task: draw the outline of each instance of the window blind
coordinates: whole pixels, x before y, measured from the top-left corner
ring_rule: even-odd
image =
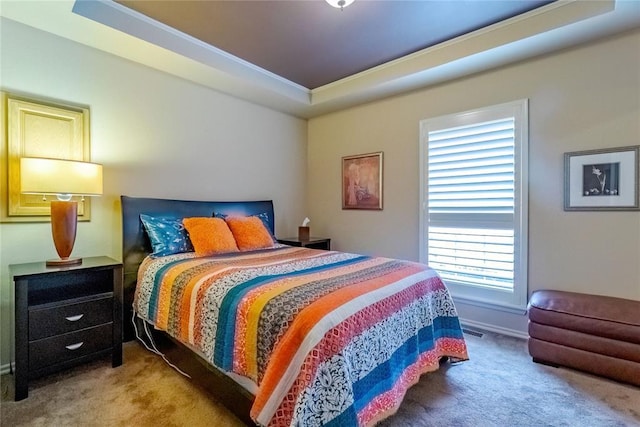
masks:
[[[458,127],[431,131],[428,135],[428,211],[429,217],[428,240],[428,262],[443,278],[472,285],[509,290],[513,288],[514,274],[514,216],[515,194],[515,156],[514,117],[510,117]]]

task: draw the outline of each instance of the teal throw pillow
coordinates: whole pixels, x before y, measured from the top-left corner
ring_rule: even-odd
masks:
[[[193,247],[186,230],[183,225],[182,218],[168,217],[154,217],[149,215],[141,214],[140,218],[149,237],[153,251],[152,256],[164,256],[173,254],[194,251]]]

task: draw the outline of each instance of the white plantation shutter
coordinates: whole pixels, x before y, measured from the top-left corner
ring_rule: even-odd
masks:
[[[508,289],[513,289],[514,266],[513,235],[511,230],[474,229],[458,227],[456,228],[430,227],[428,240],[429,252],[428,257],[430,266],[438,271],[443,278],[471,284]]]
[[[482,286],[494,286],[512,290],[513,283],[514,147],[514,119],[509,117],[503,119],[429,132],[428,161],[428,202],[429,210],[428,255],[429,264],[445,278]],[[494,224],[492,228],[484,229],[472,225],[481,221]]]
[[[513,214],[514,202],[514,121],[512,117],[503,120],[481,123],[452,129],[430,132],[428,152],[429,188],[429,205],[430,213],[462,213],[466,212],[483,213],[504,213]]]
[[[526,164],[522,164],[523,157],[522,148],[526,146],[522,125],[526,131],[526,122],[513,107],[522,105],[513,103],[441,118],[422,121],[422,164],[425,178],[421,186],[424,210],[421,242],[424,261],[437,271],[449,286],[474,288],[471,295],[500,304],[521,306],[523,302],[521,286],[524,286],[524,300],[526,300],[526,282],[521,275],[526,269],[526,248],[522,251],[522,242],[526,242],[526,211],[524,217],[522,209],[526,204],[526,186],[523,193],[522,177],[526,175]],[[526,100],[523,107],[526,113]]]

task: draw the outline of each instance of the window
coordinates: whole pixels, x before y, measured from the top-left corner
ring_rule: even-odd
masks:
[[[525,308],[527,299],[527,179],[528,124],[527,99],[421,121],[421,180],[420,259],[439,272],[454,297],[468,301],[516,309]]]

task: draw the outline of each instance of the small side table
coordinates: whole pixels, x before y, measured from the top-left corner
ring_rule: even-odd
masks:
[[[325,250],[330,250],[330,243],[331,239],[322,237],[311,237],[307,240],[302,240],[296,237],[289,237],[285,238],[281,238],[277,239],[279,243],[294,246]]]
[[[79,265],[60,267],[46,267],[44,262],[9,265],[9,271],[15,287],[15,401],[28,397],[28,381],[96,358],[111,355],[113,367],[121,366],[122,362],[122,327],[123,269],[121,263],[108,257],[85,257]]]

